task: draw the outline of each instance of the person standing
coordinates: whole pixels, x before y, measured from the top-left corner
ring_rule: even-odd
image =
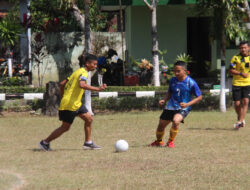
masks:
[[[234,56],[233,57],[231,61],[230,68],[229,72],[233,75],[232,87],[233,99],[235,107],[235,110],[237,114],[237,121],[234,125],[235,130],[245,126],[245,118],[248,108],[250,93],[250,64],[249,47],[249,43],[246,41],[242,41],[239,47],[240,53]]]

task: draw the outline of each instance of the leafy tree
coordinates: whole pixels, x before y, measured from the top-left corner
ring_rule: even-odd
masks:
[[[8,15],[0,21],[0,38],[1,44],[9,49],[13,49],[12,48],[19,39],[19,35],[21,34],[23,29],[20,23],[19,18],[18,11],[16,11],[16,7],[14,5],[14,8],[10,11]]]
[[[32,25],[33,31],[74,31],[84,31],[85,22],[84,9],[85,4],[83,0],[74,0],[76,1],[68,0],[37,0],[35,1],[31,1]],[[90,9],[89,13],[91,30],[96,31],[102,31],[106,26],[107,13],[101,13],[98,8],[96,0],[92,0],[90,4]]]
[[[225,74],[226,70],[225,67],[226,53],[226,49],[227,39],[233,40],[237,37],[241,40],[246,39],[249,34],[246,27],[244,27],[241,21],[243,16],[241,11],[239,11],[239,5],[245,1],[243,0],[197,0],[197,10],[201,13],[212,13],[213,15],[212,19],[214,24],[213,29],[215,38],[220,42],[221,56],[221,78],[220,105],[220,109],[222,112],[226,112],[225,83]]]

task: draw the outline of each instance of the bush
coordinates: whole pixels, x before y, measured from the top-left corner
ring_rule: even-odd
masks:
[[[104,91],[107,92],[127,92],[144,91],[167,91],[168,87],[166,86],[157,87],[151,86],[110,86]],[[0,93],[43,93],[47,90],[46,89],[42,87],[38,88],[34,88],[26,86],[0,86]]]
[[[100,99],[97,97],[92,97],[92,108],[94,112],[105,111],[120,111],[143,110],[147,111],[152,110],[160,110],[164,108],[158,108],[158,101],[164,97],[158,95],[155,97],[143,97],[139,98],[133,97],[125,97],[115,98],[113,97]],[[25,111],[42,109],[44,104],[44,100],[37,99],[31,100],[25,102],[25,100],[12,100],[7,103],[0,100],[0,111]],[[204,93],[202,101],[200,103],[193,106],[193,110],[202,111],[206,111],[219,110],[219,96],[212,96],[208,93]],[[232,107],[232,99],[231,94],[227,96],[227,108]]]
[[[0,93],[8,93],[6,94],[15,93],[43,93],[45,92],[45,88],[34,88],[26,86],[0,86]]]
[[[111,91],[120,92],[127,92],[144,91],[166,91],[168,88],[168,86],[162,86],[158,87],[152,86],[108,86],[108,88],[104,91],[107,92],[113,92]]]
[[[20,77],[14,76],[16,77],[11,77],[3,78],[2,81],[2,85],[7,86],[21,86],[25,85],[25,80]]]

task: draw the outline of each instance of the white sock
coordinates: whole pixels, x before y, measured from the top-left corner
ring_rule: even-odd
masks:
[[[85,141],[86,144],[92,144],[93,143],[92,140],[90,141]]]
[[[47,145],[50,143],[47,143],[44,139],[43,142],[46,146]]]

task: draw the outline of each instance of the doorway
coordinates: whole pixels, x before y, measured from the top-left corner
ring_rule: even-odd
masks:
[[[203,78],[208,77],[208,71],[210,70],[211,62],[211,47],[209,37],[210,22],[210,18],[208,17],[189,17],[191,18],[187,18],[187,51],[189,55],[193,58],[193,63],[192,63],[188,65],[188,69],[189,69],[193,78]]]

